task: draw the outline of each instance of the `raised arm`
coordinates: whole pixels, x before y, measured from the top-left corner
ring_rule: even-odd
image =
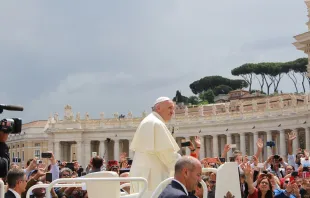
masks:
[[[225,144],[223,151],[221,155],[221,157],[226,159],[227,155],[227,154],[229,151],[231,149],[229,144]]]
[[[259,159],[260,156],[262,152],[264,144],[263,143],[262,139],[260,138],[259,137],[256,143],[257,149],[255,156]]]

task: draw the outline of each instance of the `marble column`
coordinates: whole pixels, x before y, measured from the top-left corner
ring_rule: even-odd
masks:
[[[254,147],[251,145],[254,145],[253,137],[255,136],[251,137],[253,136],[249,134],[248,137],[249,143],[248,141],[248,146],[250,154],[251,155],[253,156],[255,154],[254,151]]]
[[[132,139],[127,140],[129,141],[129,150],[128,148],[129,152],[129,156],[132,160],[134,156],[134,151],[131,150],[130,147],[132,140]]]
[[[219,157],[218,148],[218,135],[213,135],[213,143],[212,141],[213,145],[213,156],[211,157]]]
[[[285,129],[283,129],[279,131],[279,155],[282,157],[287,157],[286,149],[285,134]]]
[[[310,148],[310,132],[309,127],[305,127],[305,144],[306,150],[308,150],[309,152]]]
[[[212,144],[213,146],[211,136],[207,136],[206,139],[206,157],[212,157]]]
[[[85,140],[84,143],[84,164],[86,165],[90,162],[91,158],[91,140]]]
[[[105,158],[105,149],[106,151],[105,147],[106,145],[105,144],[105,140],[100,140],[99,149],[99,155],[100,157]]]
[[[189,147],[185,147],[186,156],[187,154],[189,156],[191,151],[190,151]],[[190,138],[190,136],[186,137],[185,136],[185,140],[186,142],[191,141]]]
[[[83,160],[83,155],[82,146],[82,142],[81,140],[77,140],[76,143],[76,158],[79,163],[84,165],[85,164]]]
[[[199,159],[202,159],[206,157],[205,150],[205,136],[200,136],[201,145],[200,146],[200,150]]]
[[[231,143],[232,145],[232,136],[229,132],[227,135],[227,139],[226,144],[230,145]],[[229,157],[233,156],[232,155],[232,149],[230,149],[230,150],[227,154],[227,161],[229,161]],[[221,149],[223,150],[225,145],[222,145],[223,148]]]
[[[300,130],[296,129],[296,136],[297,136],[293,141],[292,143],[293,145],[292,144],[293,154],[296,154],[297,150],[299,147],[299,131]]]
[[[243,156],[246,155],[245,142],[245,133],[240,133],[240,151],[241,151]]]
[[[267,159],[272,155],[272,148],[270,147],[265,147],[267,150],[267,157],[266,155]],[[267,140],[268,142],[272,141],[272,131],[267,131]]]
[[[222,154],[224,149],[224,147],[226,143],[226,139],[224,135],[219,136],[220,138],[220,142],[219,149],[220,147],[219,151],[221,155]]]
[[[54,153],[53,144],[52,140],[48,140],[48,151],[50,151]]]
[[[119,148],[119,139],[114,139],[114,160],[118,160],[119,162],[120,158],[120,154],[119,151],[120,153]]]
[[[61,161],[64,159],[61,159],[60,146],[60,141],[55,141],[54,144],[54,155],[56,159],[57,160],[61,160]]]

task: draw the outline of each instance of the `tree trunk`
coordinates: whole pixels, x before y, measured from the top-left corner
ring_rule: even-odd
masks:
[[[256,74],[255,76],[257,79],[260,85],[261,94],[263,92],[264,82],[263,78],[262,76],[262,81],[260,81],[260,80],[257,76]],[[263,76],[263,74],[260,75]]]
[[[294,84],[296,91],[297,94],[298,92],[297,81],[296,77],[292,71],[291,75],[290,73],[287,73],[287,74]]]
[[[305,82],[305,74],[301,73],[302,77],[302,80],[303,92],[306,93],[304,82]]]
[[[265,75],[264,78],[267,88],[267,95],[271,94],[270,93],[270,86],[272,85],[272,81],[269,85],[266,77]]]

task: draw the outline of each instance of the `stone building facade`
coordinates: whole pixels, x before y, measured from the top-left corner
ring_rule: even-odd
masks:
[[[201,156],[212,157],[220,155],[225,144],[237,144],[237,148],[247,155],[253,155],[256,151],[256,142],[258,138],[263,139],[264,143],[268,141],[275,141],[276,145],[276,153],[285,157],[287,154],[287,133],[296,129],[298,132],[298,137],[293,145],[295,151],[298,147],[310,149],[310,134],[309,130],[310,124],[310,112],[309,95],[292,95],[286,94],[262,98],[255,100],[236,100],[224,103],[190,107],[184,106],[180,107],[176,106],[175,114],[172,119],[167,125],[180,146],[182,140],[187,140],[192,139],[196,136],[200,136],[202,142],[201,149]],[[129,146],[137,127],[141,121],[147,114],[143,111],[142,116],[134,117],[130,111],[125,117],[117,113],[114,114],[114,118],[105,118],[104,113],[100,113],[100,119],[91,119],[87,112],[82,119],[79,112],[74,116],[71,106],[67,105],[64,110],[64,118],[60,120],[57,113],[46,121],[36,121],[23,126],[24,133],[17,135],[11,135],[8,142],[11,148],[11,156],[21,155],[24,151],[24,160],[28,159],[42,152],[49,150],[53,151],[57,159],[67,161],[78,160],[83,166],[87,165],[94,152],[100,156],[104,156],[106,160],[119,159],[120,153],[127,152],[130,158],[135,154],[129,151]],[[265,146],[260,160],[264,160],[271,154],[271,150]],[[188,154],[189,150],[181,149],[180,153],[184,154]]]
[[[10,154],[11,160],[12,162],[14,157],[21,160],[18,163],[20,166],[25,167],[28,159],[35,157],[33,156],[41,158],[41,153],[45,151],[47,151],[48,140],[47,139],[48,137],[46,133],[44,133],[44,129],[47,123],[47,120],[40,120],[38,121],[34,121],[29,123],[23,124],[22,128],[22,132],[20,134],[10,135],[9,134],[9,138],[7,142],[10,149]]]
[[[295,129],[298,131],[299,136],[294,145],[295,150],[299,147],[310,149],[309,132],[309,95],[279,95],[250,101],[237,100],[219,104],[200,106],[189,108],[188,107],[176,108],[176,112],[173,118],[167,125],[180,145],[182,139],[190,139],[196,136],[200,136],[202,141],[201,156],[219,156],[222,151],[225,144],[237,144],[237,149],[241,150],[244,154],[253,155],[256,148],[255,144],[258,138],[262,138],[264,142],[272,140],[276,142],[276,152],[284,157],[287,153],[287,133]],[[145,111],[141,117],[134,117],[130,111],[125,117],[120,117],[118,113],[114,113],[114,118],[104,118],[104,113],[101,113],[101,119],[91,119],[87,113],[82,120],[79,113],[74,116],[72,109],[68,104],[65,108],[65,119],[59,120],[58,115],[49,118],[45,132],[48,137],[48,149],[53,150],[57,158],[68,161],[74,159],[80,161],[83,165],[87,164],[93,152],[105,157],[107,160],[114,159],[118,159],[121,152],[127,152],[131,158],[134,154],[129,151],[129,146],[137,127],[141,121],[146,115]],[[267,155],[272,154],[270,149],[264,148],[261,160],[266,159]],[[189,151],[184,149],[180,152],[185,153]]]

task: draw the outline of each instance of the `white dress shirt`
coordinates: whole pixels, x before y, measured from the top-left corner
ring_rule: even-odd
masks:
[[[10,188],[7,190],[10,190],[15,196],[15,198],[21,198],[21,195],[19,194],[14,190]]]

